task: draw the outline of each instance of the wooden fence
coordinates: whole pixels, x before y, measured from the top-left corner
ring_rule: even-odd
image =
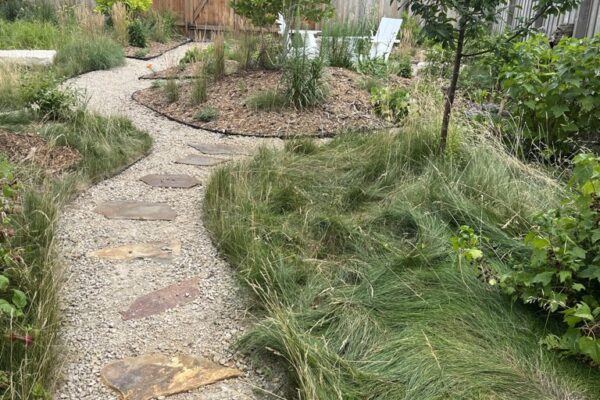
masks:
[[[229,5],[230,0],[153,0],[154,9],[169,9],[177,15],[179,26],[183,27],[190,36],[201,36],[210,32],[215,31],[238,29],[254,29],[247,21],[235,14]],[[333,0],[336,10],[337,17],[342,20],[358,20],[371,17],[378,18],[385,16],[391,17],[398,16],[397,3],[390,5],[390,0]]]
[[[573,36],[579,38],[586,37],[591,37],[600,32],[600,0],[583,0],[577,8],[566,13],[556,16],[551,16],[535,22],[535,26],[546,33],[549,37],[553,34],[557,27],[563,24],[574,24]],[[508,7],[503,11],[501,21],[493,27],[496,32],[501,32],[507,28],[513,28],[518,25],[520,21],[530,19],[534,14],[533,8],[536,0],[510,0]]]

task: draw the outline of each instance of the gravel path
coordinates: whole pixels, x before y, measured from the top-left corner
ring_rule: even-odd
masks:
[[[56,399],[115,399],[118,395],[100,382],[100,369],[112,360],[156,352],[171,354],[181,353],[210,359],[218,363],[239,368],[245,373],[242,377],[221,382],[190,392],[169,397],[176,400],[201,399],[236,399],[263,398],[258,387],[271,392],[281,385],[277,378],[266,379],[257,371],[249,367],[249,361],[230,351],[230,346],[248,327],[247,308],[250,303],[247,291],[241,289],[235,278],[233,269],[220,259],[202,223],[201,201],[211,169],[178,164],[173,161],[189,154],[200,154],[187,143],[225,143],[253,149],[262,144],[281,146],[280,140],[237,137],[228,137],[183,126],[159,116],[131,100],[132,92],[151,85],[151,81],[137,79],[148,72],[147,65],[159,70],[174,65],[192,44],[175,49],[153,61],[128,60],[125,66],[113,70],[92,72],[73,79],[70,84],[87,92],[90,109],[106,115],[125,115],[140,128],[150,133],[156,142],[151,154],[122,173],[89,189],[64,209],[59,226],[59,247],[66,266],[67,278],[63,295],[64,323],[62,333],[66,353],[62,379]],[[125,310],[137,297],[188,278],[200,277],[200,295],[192,302],[160,314],[138,320],[123,321],[119,312]],[[181,254],[168,262],[147,259],[131,261],[109,261],[90,257],[89,253],[99,248],[166,239],[176,239],[182,242]],[[113,200],[136,200],[169,203],[177,213],[175,221],[150,221],[110,220],[92,211],[101,203]],[[196,177],[204,184],[191,189],[166,189],[150,187],[139,180],[143,175],[154,174],[188,174]]]

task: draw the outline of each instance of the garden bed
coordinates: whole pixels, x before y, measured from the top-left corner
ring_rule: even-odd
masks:
[[[198,72],[202,70],[202,63],[194,63],[181,66],[179,65],[158,71],[152,71],[151,73],[141,76],[140,79],[154,80],[161,79],[192,79],[198,77]],[[225,60],[225,75],[231,75],[235,73],[239,70],[239,63],[233,60]]]
[[[149,60],[160,56],[169,51],[189,42],[191,39],[180,37],[176,37],[165,43],[155,42],[150,42],[147,47],[143,48],[138,47],[130,46],[125,47],[125,53],[126,57],[136,59],[145,60]]]
[[[311,109],[300,110],[290,107],[274,111],[257,111],[245,105],[245,100],[253,94],[261,91],[280,89],[281,71],[255,71],[231,75],[211,84],[208,89],[208,101],[197,106],[190,105],[191,83],[185,83],[180,87],[179,100],[169,103],[162,88],[153,87],[134,93],[133,98],[140,103],[173,120],[195,127],[221,133],[254,136],[277,137],[309,136],[320,137],[331,136],[343,130],[369,130],[391,128],[392,124],[378,117],[375,113],[370,101],[370,94],[360,86],[361,75],[351,71],[339,68],[328,68],[326,73],[327,99],[323,104]],[[208,106],[218,110],[218,118],[210,122],[202,122],[194,120],[194,115]]]
[[[31,134],[27,133],[23,134],[11,133],[0,130],[0,152],[6,155],[11,163],[15,164],[26,163],[32,163],[46,171],[49,174],[55,174],[70,169],[74,166],[81,160],[81,156],[79,152],[72,148],[64,146],[50,146],[48,142],[36,134]]]

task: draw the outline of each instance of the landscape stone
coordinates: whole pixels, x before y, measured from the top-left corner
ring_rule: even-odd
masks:
[[[149,185],[154,187],[171,188],[191,188],[201,183],[197,179],[193,177],[188,175],[172,174],[150,174],[152,175],[147,175],[141,178],[141,182],[142,181]]]
[[[175,240],[171,241],[158,241],[143,243],[137,243],[114,247],[110,247],[94,251],[89,255],[96,257],[112,260],[129,260],[143,258],[155,258],[163,260],[171,258],[180,254],[181,250],[181,242]]]
[[[240,148],[225,144],[201,143],[193,143],[188,145],[204,154],[215,155],[247,155],[247,152]]]
[[[99,205],[95,210],[95,212],[101,214],[110,219],[122,219],[145,220],[166,220],[170,221],[175,219],[176,215],[175,211],[166,203],[155,203],[139,201],[111,201]]]
[[[56,55],[56,50],[0,50],[0,64],[13,64],[29,66],[40,65],[51,65],[53,62]]]
[[[176,163],[180,164],[184,164],[198,166],[212,166],[220,164],[228,161],[229,160],[220,159],[198,155],[189,155],[185,157],[176,161]]]
[[[123,320],[141,319],[153,315],[161,313],[169,309],[192,302],[200,293],[198,286],[199,278],[196,277],[174,284],[139,297],[133,302],[127,310],[121,313]]]
[[[148,354],[137,357],[127,358],[113,362],[104,367],[101,372],[102,379],[107,385],[120,393],[121,399],[132,400],[148,400],[188,391],[223,380],[240,376],[241,372],[235,368],[223,367],[206,360],[200,360],[187,355],[180,355],[172,357],[160,354]]]

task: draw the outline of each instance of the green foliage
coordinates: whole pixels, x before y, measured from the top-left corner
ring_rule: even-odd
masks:
[[[289,102],[285,95],[275,90],[263,90],[253,94],[244,101],[244,104],[252,109],[259,111],[270,111],[279,110],[287,106]]]
[[[510,61],[502,67],[501,84],[511,98],[508,104],[510,110],[527,129],[527,140],[536,144],[542,142],[560,151],[569,152],[576,148],[574,142],[582,138],[595,137],[600,129],[600,95],[600,83],[596,71],[600,70],[600,34],[591,39],[563,38],[557,46],[551,49],[545,36],[539,34],[526,41],[515,44]]]
[[[0,48],[5,49],[56,49],[66,39],[69,32],[60,30],[56,25],[49,22],[29,21],[25,21],[19,20],[14,22],[10,22],[0,19]]]
[[[452,68],[452,52],[439,44],[433,44],[427,47],[425,55],[427,63],[426,68],[424,72],[430,76],[435,77],[442,77],[446,78],[450,76]]]
[[[395,133],[348,133],[317,145],[287,143],[285,151],[263,148],[254,158],[232,163],[214,172],[206,189],[204,209],[205,222],[221,252],[255,292],[260,321],[241,342],[242,348],[270,355],[279,353],[294,386],[284,398],[319,399],[484,399],[507,400],[555,399],[591,399],[600,397],[600,369],[564,358],[539,346],[538,339],[552,328],[526,307],[511,302],[503,293],[478,279],[470,270],[457,272],[450,240],[462,224],[476,227],[477,236],[490,238],[476,243],[486,254],[486,265],[502,273],[510,269],[509,255],[523,250],[516,237],[528,229],[532,215],[558,204],[557,184],[549,176],[507,155],[494,137],[456,117],[450,150],[445,156],[435,154],[443,100],[439,87],[420,87],[410,93],[415,107]]]
[[[192,105],[196,105],[200,104],[204,102],[208,99],[207,90],[208,84],[208,80],[204,73],[202,73],[193,80],[191,91],[191,101]]]
[[[146,23],[148,34],[148,38],[152,41],[164,43],[168,42],[173,36],[175,32],[176,17],[171,11],[167,10],[158,11],[152,10],[146,15]]]
[[[219,111],[215,108],[211,106],[206,106],[208,107],[205,107],[199,111],[194,115],[194,120],[202,122],[209,122],[214,120],[218,118],[219,116]]]
[[[51,75],[45,76],[40,74],[26,83],[22,90],[22,94],[24,101],[38,117],[44,120],[68,120],[72,115],[78,104],[78,96],[76,92],[69,88],[59,88],[59,81]]]
[[[130,45],[136,47],[145,48],[147,44],[148,31],[142,20],[138,19],[135,19],[129,23],[128,28],[128,39]]]
[[[0,4],[0,20],[3,19],[9,21],[24,20],[42,22],[56,22],[56,11],[54,2],[50,0],[3,0]]]
[[[92,71],[109,69],[126,64],[123,49],[117,42],[106,36],[98,36],[92,37],[83,35],[73,38],[60,46],[55,57],[55,67],[56,71],[59,76],[70,77]]]
[[[398,123],[408,115],[409,109],[409,104],[410,96],[409,92],[403,89],[395,89],[388,87],[374,87],[371,92],[371,103],[379,116],[392,123]]]
[[[360,57],[356,65],[356,69],[359,73],[373,77],[378,78],[383,78],[387,77],[389,72],[388,67],[388,63],[384,60],[380,58],[372,59],[368,57]]]
[[[356,23],[348,22],[341,22],[334,20],[329,20],[324,23],[320,47],[321,57],[331,66],[351,69],[353,67],[356,58],[367,54],[370,48],[370,44],[368,40],[360,39],[356,38],[367,37],[371,35],[372,24],[367,20],[362,20]]]
[[[173,103],[179,100],[179,89],[180,91],[179,82],[175,79],[168,79],[164,85],[162,89],[166,97],[166,101],[169,103]]]
[[[203,54],[199,48],[198,47],[195,47],[188,49],[182,58],[180,59],[179,64],[181,66],[185,66],[191,64],[196,63],[202,60],[203,58]]]
[[[545,343],[568,354],[585,356],[600,364],[600,339],[596,339],[600,322],[600,157],[588,154],[577,156],[574,161],[575,166],[570,183],[573,190],[558,208],[550,210],[536,217],[537,227],[526,236],[524,242],[531,252],[530,258],[517,266],[514,271],[502,276],[501,286],[506,293],[526,303],[537,304],[554,316],[562,315],[565,331],[559,336],[551,335],[545,339]]]
[[[292,25],[289,22],[290,12],[294,15],[300,16],[304,19],[310,21],[317,22],[326,17],[332,15],[334,9],[330,0],[231,0],[230,4],[235,13],[249,19],[255,26],[266,27],[274,24],[278,17],[278,12],[288,17],[288,26]]]
[[[286,89],[285,97],[297,108],[303,108],[312,107],[322,103],[326,97],[323,79],[323,70],[324,66],[323,62],[320,58],[310,59],[305,54],[295,54],[288,57],[284,66],[282,81]]]
[[[152,4],[152,0],[96,0],[96,10],[105,14],[109,13],[113,5],[118,2],[122,2],[130,12],[141,12],[146,11],[150,8]]]
[[[390,61],[388,68],[391,72],[401,77],[406,78],[412,78],[412,58],[408,55],[403,55],[396,59]]]

